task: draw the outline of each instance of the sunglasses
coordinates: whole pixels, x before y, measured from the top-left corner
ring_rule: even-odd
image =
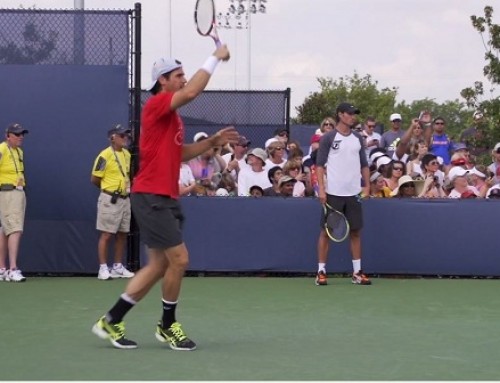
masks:
[[[17,137],[24,137],[24,133],[10,133],[16,136]]]
[[[236,146],[239,146],[244,148],[248,148],[249,145],[248,144],[244,145],[240,144],[236,144]]]
[[[415,184],[411,182],[410,183],[406,183],[401,186],[403,188],[415,188]]]
[[[433,124],[438,125],[443,125],[446,123],[442,122],[436,122]]]
[[[403,169],[403,167],[393,167],[393,170],[397,170],[402,171]]]
[[[368,128],[375,128],[376,125],[367,125]]]
[[[128,134],[127,134],[121,133],[123,134],[119,134],[117,135],[121,138],[127,138],[128,136]]]
[[[322,126],[334,126],[333,123],[328,122],[326,122],[322,124],[324,125]]]
[[[281,147],[275,147],[274,150],[282,150],[285,148]]]
[[[438,162],[436,161],[433,161],[429,162],[429,165],[438,165]]]
[[[288,136],[288,133],[286,132],[282,132],[278,134],[280,135],[278,136],[283,137]]]

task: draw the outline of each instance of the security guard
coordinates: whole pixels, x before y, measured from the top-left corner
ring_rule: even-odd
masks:
[[[131,157],[130,152],[126,149],[131,131],[119,125],[117,125],[108,131],[108,137],[110,141],[110,146],[100,152],[95,161],[91,177],[91,182],[102,190],[98,199],[96,228],[101,232],[98,244],[98,257],[100,266],[97,279],[106,280],[113,278],[130,278],[135,274],[123,267],[122,260],[126,246],[128,233],[130,229],[131,211],[129,195],[130,191],[130,165]],[[114,237],[114,262],[111,268],[107,266],[108,246],[112,237]]]

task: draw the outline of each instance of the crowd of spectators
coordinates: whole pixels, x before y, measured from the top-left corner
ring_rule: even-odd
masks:
[[[418,117],[409,122],[405,131],[401,114],[395,112],[389,116],[390,129],[380,135],[376,130],[379,125],[374,117],[368,116],[363,123],[355,124],[352,133],[361,135],[365,144],[365,153],[370,169],[370,198],[500,198],[500,142],[491,151],[491,163],[487,166],[476,164],[477,153],[484,153],[484,148],[474,147],[475,139],[479,134],[476,127],[466,128],[457,142],[453,142],[446,132],[446,120],[441,117],[432,118],[430,112],[424,111]],[[181,195],[189,196],[306,197],[315,197],[317,192],[317,180],[315,170],[315,159],[321,136],[335,128],[334,118],[326,117],[311,138],[309,147],[303,149],[298,141],[289,140],[287,129],[279,128],[265,143],[264,148],[253,147],[246,137],[240,136],[238,143],[213,149],[182,165],[179,182]],[[194,142],[208,138],[205,132],[198,132],[193,138]],[[475,112],[474,119],[484,118],[483,113]]]

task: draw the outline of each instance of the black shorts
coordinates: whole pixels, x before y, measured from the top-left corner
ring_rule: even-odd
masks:
[[[179,245],[183,243],[182,234],[182,230],[184,219],[179,202],[169,197],[154,194],[138,193],[132,193],[130,197],[132,211],[139,228],[141,240],[150,248],[155,249],[167,249]]]
[[[363,226],[362,205],[358,196],[336,196],[327,194],[327,204],[336,210],[343,213],[346,217],[348,221],[351,230],[361,230]],[[325,222],[325,217],[322,211],[320,223],[322,229],[324,228]]]

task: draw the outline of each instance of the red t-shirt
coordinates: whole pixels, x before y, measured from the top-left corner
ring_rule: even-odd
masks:
[[[140,140],[139,145],[139,169],[132,186],[132,192],[139,193],[148,193],[169,196],[175,199],[179,198],[179,176],[181,163],[184,134],[184,125],[177,111],[170,111],[171,101],[174,93],[160,93],[150,98],[146,103],[142,111]]]

